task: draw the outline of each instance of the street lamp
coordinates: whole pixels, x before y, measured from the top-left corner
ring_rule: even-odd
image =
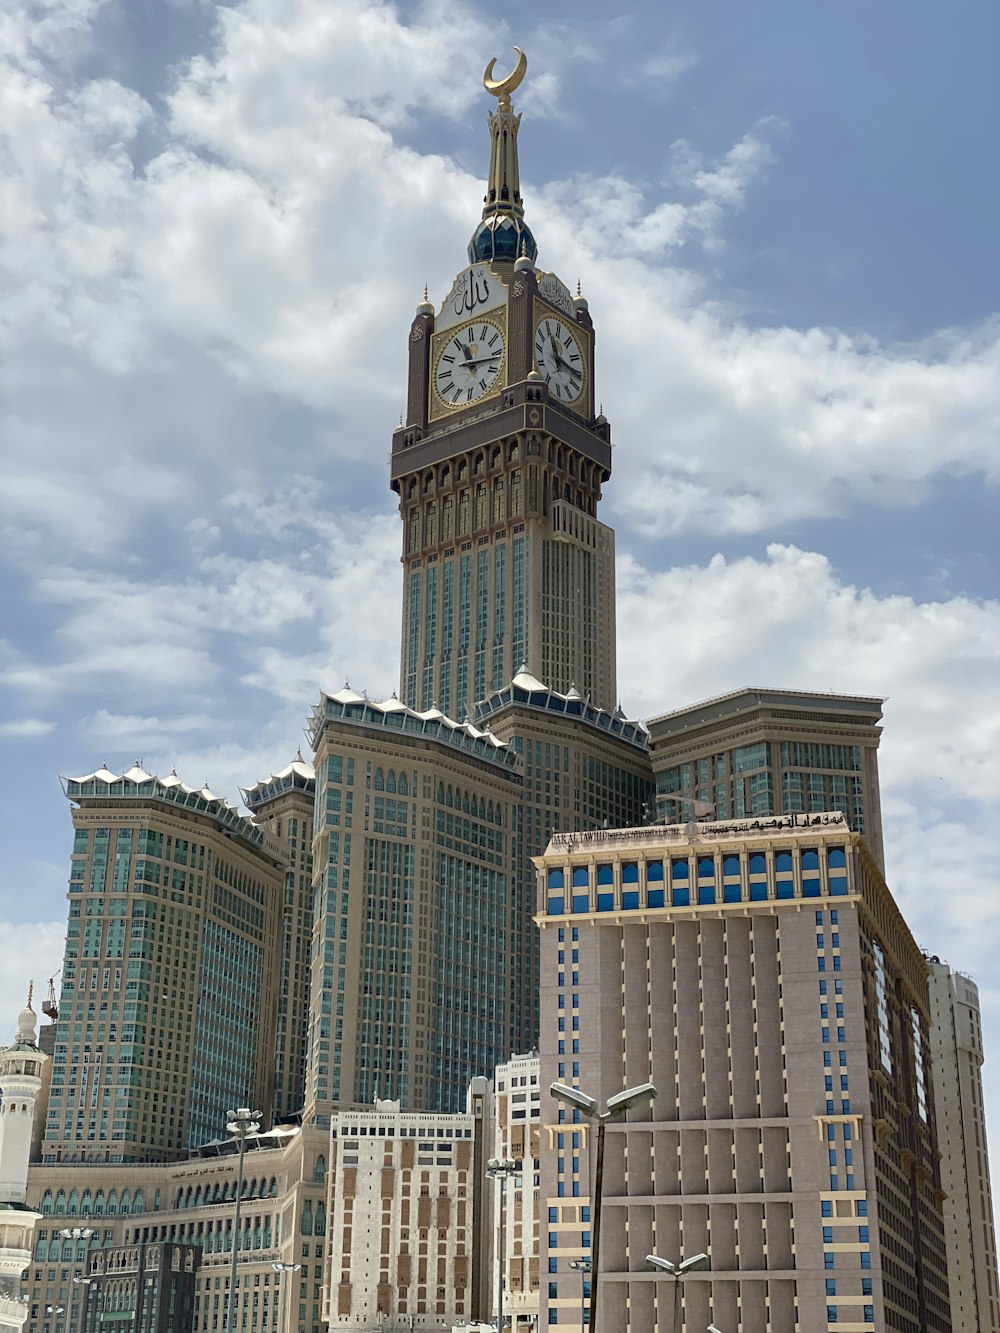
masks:
[[[238,1139],[239,1146],[238,1173],[230,1279],[229,1300],[229,1317],[227,1322],[230,1329],[236,1330],[236,1288],[238,1252],[240,1241],[240,1228],[242,1193],[244,1177],[244,1159],[247,1136],[259,1132],[261,1125],[261,1111],[243,1107],[227,1112],[227,1131]]]
[[[68,1318],[67,1307],[60,1305],[46,1305],[45,1310],[46,1314],[56,1316],[67,1312],[67,1318],[66,1323],[68,1332]],[[57,1317],[52,1320],[54,1326],[57,1326]]]
[[[695,1268],[708,1263],[708,1256],[704,1253],[700,1253],[686,1260],[676,1263],[652,1254],[646,1256],[646,1262],[656,1269],[666,1273],[674,1279],[674,1309],[671,1333],[680,1333],[680,1304],[681,1282],[688,1272]],[[720,1333],[714,1326],[707,1333]]]
[[[706,1333],[723,1333],[714,1324],[710,1324],[707,1329]]]
[[[591,1272],[591,1261],[586,1259],[570,1260],[568,1264],[569,1268],[580,1273],[581,1281],[581,1333],[586,1324],[586,1312],[587,1308],[586,1295],[586,1275]]]
[[[608,1120],[624,1114],[633,1107],[656,1097],[656,1087],[650,1082],[623,1091],[608,1099],[605,1110],[601,1111],[597,1100],[568,1085],[556,1082],[550,1085],[550,1093],[558,1100],[566,1103],[597,1122],[597,1136],[593,1200],[591,1256],[592,1274],[589,1316],[589,1333],[595,1333],[598,1296],[600,1230],[605,1126]]]
[[[491,1158],[487,1163],[486,1174],[500,1186],[499,1207],[499,1240],[498,1244],[499,1272],[497,1315],[497,1333],[503,1333],[503,1295],[505,1276],[505,1239],[506,1183],[509,1178],[521,1174],[522,1164],[520,1160]]]

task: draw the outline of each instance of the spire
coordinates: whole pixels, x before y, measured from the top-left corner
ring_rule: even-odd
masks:
[[[497,110],[488,115],[491,145],[488,184],[484,202],[483,219],[469,244],[469,262],[514,262],[521,253],[534,262],[538,249],[530,231],[525,224],[520,190],[517,139],[521,117],[512,111],[511,94],[523,81],[528,62],[521,48],[515,47],[518,57],[514,70],[504,78],[493,79],[496,58],[490,59],[483,80],[486,91],[497,98]]]

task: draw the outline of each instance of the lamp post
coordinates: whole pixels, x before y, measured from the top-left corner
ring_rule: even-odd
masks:
[[[63,1239],[68,1239],[75,1242],[91,1240],[97,1234],[95,1228],[74,1226],[59,1229],[56,1234]],[[74,1293],[71,1285],[68,1295],[68,1302],[65,1308],[66,1317],[65,1324],[66,1333],[69,1333],[70,1328],[73,1321],[73,1309]],[[80,1275],[75,1275],[71,1281],[79,1285],[77,1280]],[[77,1258],[76,1253],[73,1260]]]
[[[279,1275],[278,1280],[278,1289],[279,1315],[278,1326],[280,1330],[280,1304],[283,1286],[280,1275],[284,1273],[290,1273],[301,1270],[301,1263],[291,1263],[280,1261],[272,1261],[272,1269]]]
[[[580,1273],[581,1281],[581,1333],[582,1333],[586,1325],[586,1312],[587,1308],[586,1293],[586,1275],[591,1272],[591,1261],[585,1259],[569,1260],[568,1267]]]
[[[497,1333],[503,1333],[503,1295],[505,1275],[505,1239],[506,1183],[508,1179],[521,1173],[522,1165],[520,1160],[492,1158],[487,1163],[486,1174],[500,1185],[499,1204],[499,1238],[498,1247],[499,1269],[497,1315]]]
[[[68,1325],[69,1319],[68,1312],[68,1308],[61,1305],[46,1305],[45,1310],[46,1314],[55,1316],[52,1322],[55,1328],[57,1325],[57,1316],[64,1313],[67,1315],[66,1324],[66,1333],[68,1333]]]
[[[707,1329],[706,1333],[723,1333],[714,1324],[710,1324]]]
[[[674,1279],[674,1309],[671,1333],[681,1333],[680,1311],[681,1282],[690,1270],[708,1263],[708,1256],[704,1253],[700,1253],[686,1260],[676,1263],[651,1254],[646,1256],[646,1262],[659,1271],[666,1273]],[[720,1333],[714,1326],[707,1333]]]
[[[623,1091],[608,1099],[605,1109],[601,1111],[597,1100],[570,1086],[556,1082],[549,1086],[552,1096],[578,1110],[588,1117],[597,1121],[597,1134],[594,1181],[592,1194],[591,1293],[589,1312],[589,1333],[595,1333],[598,1298],[600,1229],[603,1176],[604,1136],[607,1121],[624,1114],[633,1107],[656,1097],[656,1087],[650,1082]]]
[[[236,1197],[229,1294],[228,1327],[232,1330],[236,1330],[236,1289],[238,1253],[240,1241],[240,1228],[242,1193],[244,1174],[244,1159],[247,1136],[260,1130],[261,1114],[259,1110],[252,1111],[248,1108],[242,1107],[227,1112],[227,1131],[236,1137],[239,1145],[237,1190]]]

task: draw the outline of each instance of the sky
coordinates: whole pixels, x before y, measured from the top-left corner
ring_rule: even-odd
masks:
[[[501,7],[329,0],[149,0],[8,0],[0,17],[0,562],[0,749],[7,778],[0,856],[0,1038],[13,1029],[30,977],[41,987],[61,966],[71,821],[57,777],[135,761],[231,798],[291,759],[318,693],[350,683],[380,699],[397,687],[401,530],[387,479],[390,438],[404,405],[407,331],[425,284],[442,301],[479,217],[488,152],[483,66],[513,67],[515,42],[529,57],[519,94],[522,191],[542,266],[583,287],[596,326],[598,392],[612,425],[615,459],[601,514],[617,531],[619,684],[628,715],[645,718],[747,684],[885,696],[881,758],[888,880],[921,946],[975,977],[983,1002],[988,1103],[1000,1104],[1000,821],[1000,719],[997,489],[1000,482],[997,9],[986,1],[805,5],[801,1],[636,3],[613,19],[596,0],[565,8],[513,0]]]

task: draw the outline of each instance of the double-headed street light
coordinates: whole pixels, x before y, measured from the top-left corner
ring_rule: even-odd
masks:
[[[708,1254],[700,1253],[685,1260],[676,1263],[652,1254],[646,1256],[646,1261],[654,1268],[671,1276],[674,1280],[674,1307],[671,1333],[680,1333],[681,1328],[680,1315],[681,1282],[690,1270],[708,1264]],[[706,1333],[720,1333],[712,1325]]]
[[[575,1259],[568,1262],[569,1268],[580,1273],[581,1281],[581,1333],[582,1333],[586,1325],[587,1299],[586,1278],[592,1269],[591,1261],[587,1259]]]
[[[497,1316],[497,1333],[503,1333],[503,1295],[505,1276],[505,1233],[506,1183],[509,1178],[520,1175],[522,1171],[522,1164],[520,1160],[492,1158],[487,1163],[486,1174],[500,1185],[499,1210],[499,1237],[498,1246],[499,1274]]]
[[[259,1132],[261,1125],[261,1111],[242,1107],[227,1112],[227,1131],[238,1139],[239,1147],[238,1172],[230,1278],[228,1327],[235,1331],[237,1324],[236,1299],[237,1265],[240,1240],[240,1230],[242,1191],[244,1179],[244,1155],[248,1136]]]
[[[589,1118],[597,1121],[597,1136],[594,1180],[592,1193],[591,1288],[591,1299],[589,1311],[589,1333],[595,1333],[598,1298],[600,1229],[603,1176],[604,1134],[607,1121],[622,1115],[635,1106],[652,1100],[656,1095],[656,1087],[650,1082],[626,1090],[608,1099],[605,1109],[601,1111],[597,1100],[575,1088],[557,1082],[550,1085],[550,1092],[556,1099],[578,1110]]]

